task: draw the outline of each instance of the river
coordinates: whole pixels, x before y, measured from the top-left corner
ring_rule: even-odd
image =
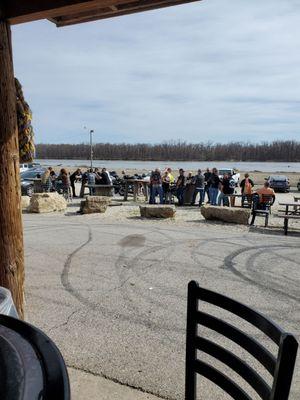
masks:
[[[280,172],[300,172],[300,163],[298,162],[293,163],[279,162],[215,162],[211,161],[207,162],[181,161],[136,161],[114,160],[93,160],[93,167],[105,167],[110,170],[118,169],[144,171],[150,171],[157,167],[164,169],[170,167],[175,170],[182,168],[186,170],[193,170],[216,167],[217,168],[234,168],[240,171],[273,172],[271,173]],[[75,167],[79,166],[86,167],[90,166],[90,160],[82,160],[70,159],[66,160],[52,159],[37,159],[34,161],[46,166],[54,166]]]

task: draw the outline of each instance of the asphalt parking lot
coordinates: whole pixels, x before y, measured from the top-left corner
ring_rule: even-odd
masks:
[[[26,261],[26,279],[27,319],[45,331],[56,343],[63,353],[68,366],[103,376],[167,399],[183,399],[184,385],[185,330],[187,282],[192,279],[199,281],[200,285],[225,294],[256,308],[271,318],[284,328],[300,337],[300,245],[300,235],[285,236],[270,232],[264,233],[243,227],[206,223],[192,224],[185,223],[171,224],[155,221],[142,221],[133,216],[127,219],[103,219],[101,215],[66,215],[57,213],[40,215],[24,214],[24,222]],[[203,378],[199,381],[203,398],[216,400],[229,398]],[[291,400],[299,399],[300,387],[300,363],[298,358],[292,391]],[[241,326],[268,345],[265,338],[250,326]],[[211,332],[212,337],[218,341],[217,335]]]

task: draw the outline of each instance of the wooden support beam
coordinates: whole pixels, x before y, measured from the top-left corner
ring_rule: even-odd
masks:
[[[23,289],[24,279],[24,267],[23,234],[22,221],[19,164],[18,134],[16,108],[16,98],[12,54],[10,25],[4,21],[0,21],[0,286],[4,286],[10,290],[15,304],[20,317],[23,318],[24,314],[24,293]]]

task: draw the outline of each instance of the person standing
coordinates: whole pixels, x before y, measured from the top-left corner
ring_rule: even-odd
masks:
[[[167,167],[167,171],[169,178],[171,186],[173,183],[174,185],[175,179],[172,173],[172,169],[169,167],[168,169]]]
[[[186,178],[184,174],[184,170],[182,169],[183,168],[179,169],[179,175],[176,182],[176,193],[178,200],[178,205],[181,206],[184,204],[184,196],[186,184]]]
[[[186,179],[186,186],[184,196],[184,204],[186,204],[191,205],[192,203],[193,196],[195,191],[194,178],[192,172],[189,172]]]
[[[69,175],[66,169],[64,169],[64,168],[60,170],[60,173],[57,179],[59,181],[61,181],[61,188],[60,186],[63,196],[64,194],[65,198],[69,198],[70,194],[70,180]]]
[[[96,174],[94,173],[92,168],[90,168],[87,173],[87,181],[88,185],[95,185],[96,179]],[[91,187],[89,187],[89,191],[91,196],[94,195],[95,189]]]
[[[52,167],[49,167],[43,174],[41,178],[41,180],[42,188],[43,192],[50,192],[52,185],[51,175]]]
[[[219,189],[221,185],[221,183],[220,179],[218,175],[218,171],[216,168],[212,168],[212,173],[208,181],[209,186],[210,185],[209,189],[210,203],[212,205],[217,205],[217,200]]]
[[[80,198],[83,198],[84,197],[85,187],[88,181],[87,174],[88,176],[88,169],[87,171],[83,173],[81,179],[81,183]]]
[[[73,172],[70,176],[70,182],[72,190],[73,198],[77,197],[76,195],[75,184],[76,180],[80,178],[81,176],[81,170],[78,168],[77,170]]]
[[[207,168],[205,174],[204,172],[205,184],[205,192],[207,195],[208,200],[207,203],[210,203],[210,196],[209,191],[210,185],[209,180],[211,176],[212,173],[210,172],[209,168]]]
[[[231,179],[229,175],[228,174],[224,174],[221,184],[221,191],[218,197],[218,206],[222,206],[221,205],[229,207],[229,200],[228,196],[232,194],[233,194],[234,188],[231,187]]]
[[[170,176],[168,172],[168,170],[166,170],[163,175],[162,178],[162,185],[164,202],[165,204],[169,204],[171,203],[171,199],[170,182]]]
[[[101,179],[101,184],[104,185],[112,185],[112,181],[111,177],[109,173],[106,169],[107,168],[102,168],[101,175],[100,173]]]
[[[248,204],[251,204],[252,195],[252,191],[254,186],[254,181],[249,178],[249,174],[247,172],[244,176],[244,178],[241,182],[240,184],[242,197],[242,205],[243,207],[246,199],[247,199]]]
[[[50,191],[55,191],[56,189],[56,182],[57,176],[54,170],[53,169],[50,173],[51,184],[51,188]]]
[[[199,206],[200,208],[204,201],[205,191],[205,178],[200,168],[196,176],[195,174],[194,181],[195,188],[191,205],[193,205],[195,204],[198,193],[199,193]]]
[[[162,179],[160,170],[157,168],[151,173],[150,180],[150,185],[151,189],[150,194],[150,198],[149,203],[151,204],[155,204],[156,202],[156,195],[159,195],[160,200],[160,204],[163,204],[163,198]]]

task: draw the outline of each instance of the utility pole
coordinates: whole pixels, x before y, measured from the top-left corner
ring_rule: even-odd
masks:
[[[90,165],[92,169],[93,167],[93,145],[92,136],[94,132],[94,130],[90,130]]]

